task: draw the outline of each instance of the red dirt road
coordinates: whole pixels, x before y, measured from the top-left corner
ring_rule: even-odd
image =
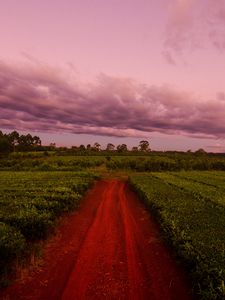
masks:
[[[33,300],[59,300],[102,299],[129,299],[140,300],[144,299],[161,300],[177,299],[188,300],[192,299],[184,274],[175,263],[168,250],[160,239],[158,227],[135,195],[129,188],[127,184],[116,180],[98,182],[83,201],[79,210],[63,220],[56,235],[45,248],[42,266],[31,271],[23,278],[16,281],[12,286],[0,293],[0,299]]]

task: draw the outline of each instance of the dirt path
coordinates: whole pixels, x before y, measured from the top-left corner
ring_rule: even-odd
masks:
[[[125,183],[114,180],[98,182],[82,203],[80,209],[62,222],[57,234],[44,249],[44,257],[42,265],[30,273],[0,294],[0,299],[9,299],[24,300],[28,299],[51,300],[60,299],[64,300],[95,299],[132,299],[136,300],[147,299],[157,300],[178,299],[192,299],[189,293],[185,278],[182,272],[177,266],[159,237],[159,231],[157,226],[134,194]]]

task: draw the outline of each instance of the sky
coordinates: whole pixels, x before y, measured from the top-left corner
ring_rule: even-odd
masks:
[[[202,148],[211,152],[225,152],[225,0],[55,0],[0,0],[0,130],[7,132],[14,130],[24,133],[32,133],[41,137],[43,144],[54,142],[59,146],[67,146],[99,142],[104,148],[107,143],[121,144],[126,143],[129,147],[137,146],[140,140],[148,140],[153,150],[195,150]]]

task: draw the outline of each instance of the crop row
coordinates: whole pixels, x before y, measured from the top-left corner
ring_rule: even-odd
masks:
[[[146,204],[151,210],[159,221],[162,229],[167,240],[172,246],[179,257],[183,260],[193,281],[193,288],[199,294],[202,299],[225,299],[225,237],[224,233],[225,223],[225,211],[223,206],[214,205],[213,201],[207,201],[203,198],[196,196],[185,189],[181,190],[181,181],[179,187],[170,184],[168,178],[158,178],[150,174],[143,175],[132,175],[129,180],[132,185]]]
[[[103,164],[106,158],[102,157],[59,157],[55,156],[43,157],[37,157],[32,158],[26,157],[11,157],[5,158],[0,160],[0,170],[25,171],[30,171],[28,170],[37,171],[80,171],[84,169],[90,168],[97,167]]]
[[[0,172],[0,271],[0,277],[4,277],[10,268],[11,262],[25,251],[29,242],[45,238],[53,230],[56,218],[61,214],[75,208],[78,204],[83,194],[89,187],[95,178],[93,174],[88,173],[62,172]]]
[[[180,189],[190,193],[195,199],[201,198],[214,203],[225,207],[225,192],[224,194],[225,185],[219,184],[220,183],[214,184],[210,183],[210,179],[206,180],[204,177],[204,172],[192,172],[185,174],[185,172],[177,173],[154,173],[154,176],[165,181],[169,184]],[[211,171],[211,178],[215,177],[212,172]],[[210,175],[207,177],[210,178]]]
[[[186,170],[225,170],[225,158],[220,158],[207,156],[201,157],[192,157],[186,156],[181,157],[179,156],[169,157],[165,155],[154,155],[150,156],[134,157],[114,157],[106,163],[107,168],[111,170],[123,169],[134,170],[132,171],[143,172],[175,171]]]
[[[212,177],[212,172],[210,171],[205,171],[200,173],[198,172],[180,172],[179,174],[175,173],[173,174],[175,175],[192,181],[201,183],[205,185],[213,186],[222,190],[224,190],[225,188],[225,173],[222,171],[214,171]]]

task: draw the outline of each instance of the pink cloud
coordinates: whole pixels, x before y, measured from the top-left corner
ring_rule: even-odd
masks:
[[[225,109],[224,92],[219,92],[213,101],[200,101],[190,94],[164,86],[147,86],[128,78],[111,77],[101,73],[94,84],[81,83],[69,73],[62,70],[38,63],[20,66],[6,64],[1,61],[0,66],[0,128],[46,132],[54,132],[83,133],[110,136],[119,136],[148,137],[151,132],[159,132],[167,134],[180,134],[195,137],[225,138]]]
[[[164,49],[163,53],[168,62],[168,52],[170,56],[177,54],[181,55],[187,51],[206,47],[210,44],[220,50],[225,49],[225,0],[200,0],[196,1],[192,0],[177,0],[172,2],[169,8],[169,14],[164,43],[165,51]]]

